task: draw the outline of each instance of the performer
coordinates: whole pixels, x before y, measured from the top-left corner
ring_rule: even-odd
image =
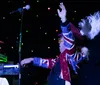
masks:
[[[48,85],[71,85],[71,81],[70,74],[69,65],[70,65],[75,73],[76,75],[77,73],[78,63],[79,63],[85,59],[88,59],[88,56],[89,52],[87,47],[82,47],[80,50],[82,51],[78,52],[76,51],[75,40],[74,35],[80,38],[81,40],[82,38],[82,36],[78,29],[71,23],[68,23],[66,17],[66,11],[65,7],[63,3],[60,3],[59,7],[61,8],[61,12],[58,8],[58,14],[61,19],[61,28],[62,32],[61,37],[59,41],[59,46],[61,54],[57,57],[59,58],[51,59],[53,58],[48,58],[46,59],[38,57],[28,58],[22,60],[21,63],[22,67],[25,63],[26,64],[33,62],[33,65],[40,66],[42,67],[51,69],[50,75],[48,77]],[[83,33],[85,34],[84,31]]]

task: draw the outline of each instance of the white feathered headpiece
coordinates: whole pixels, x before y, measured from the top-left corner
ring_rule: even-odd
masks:
[[[82,19],[82,22],[79,22],[79,25],[84,26],[82,25],[86,25],[85,24],[86,19],[89,21],[90,26],[91,24],[91,29],[88,34],[87,36],[89,37],[87,38],[94,39],[95,36],[99,34],[100,30],[100,12],[98,12],[100,11],[96,12],[92,15],[85,17],[87,18],[85,19]],[[87,27],[87,29],[88,29],[88,28]]]

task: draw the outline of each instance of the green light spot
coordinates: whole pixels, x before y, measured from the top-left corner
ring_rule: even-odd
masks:
[[[28,30],[25,31],[28,32]]]
[[[75,18],[72,18],[72,20],[75,20]]]
[[[23,46],[23,43],[22,44]]]

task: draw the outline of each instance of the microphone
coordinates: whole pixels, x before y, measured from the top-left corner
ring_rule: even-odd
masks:
[[[20,14],[23,10],[27,9],[25,10],[29,10],[30,9],[30,5],[27,5],[21,8],[18,8],[18,9],[11,12],[9,13],[12,14],[16,12],[20,12]]]
[[[26,6],[22,8],[28,10],[30,9],[30,5],[26,5]]]

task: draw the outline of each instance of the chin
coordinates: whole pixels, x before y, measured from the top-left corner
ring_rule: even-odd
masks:
[[[60,50],[60,53],[63,53],[64,51],[65,50]]]

